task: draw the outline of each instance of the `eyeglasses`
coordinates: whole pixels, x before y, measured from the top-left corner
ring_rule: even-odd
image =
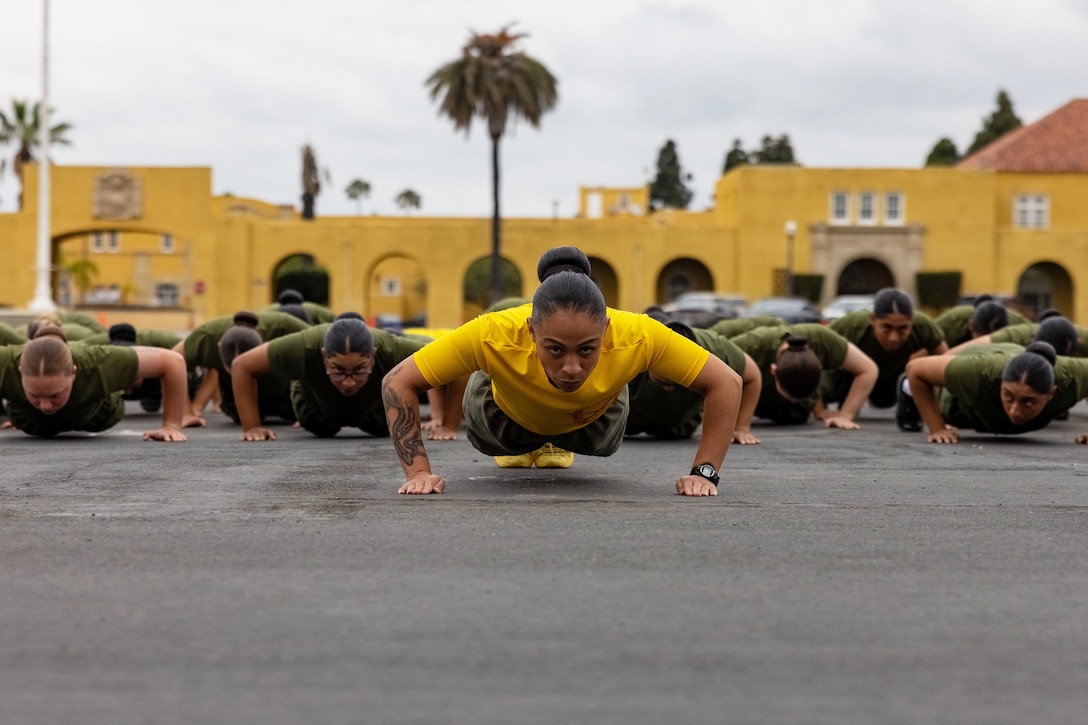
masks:
[[[358,381],[367,377],[372,373],[372,368],[358,368],[358,369],[347,371],[340,369],[327,369],[327,374],[330,380],[334,382],[341,382],[349,378]]]

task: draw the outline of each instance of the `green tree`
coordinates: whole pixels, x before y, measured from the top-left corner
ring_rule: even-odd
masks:
[[[99,270],[95,262],[88,259],[77,259],[70,262],[61,257],[59,264],[61,272],[68,276],[72,284],[79,293],[80,303],[85,302],[87,294],[93,287],[95,279],[99,276]]]
[[[405,189],[396,196],[395,201],[398,207],[410,214],[413,209],[419,210],[421,203],[421,198],[418,193],[411,189]]]
[[[757,164],[791,164],[795,163],[794,153],[788,135],[784,134],[776,138],[767,135],[763,136],[761,148],[751,154]]]
[[[723,166],[723,174],[735,167],[750,164],[749,154],[742,149],[742,142],[740,138],[736,138],[733,143],[733,147],[726,154]]]
[[[1005,90],[1000,90],[996,99],[997,108],[992,114],[984,119],[982,129],[977,133],[973,142],[967,150],[965,155],[969,156],[980,150],[1005,134],[1022,126],[1022,121],[1014,112],[1012,102]]]
[[[949,137],[944,137],[939,140],[930,152],[926,159],[925,167],[948,167],[956,165],[960,159],[959,153],[954,142]]]
[[[371,191],[371,186],[369,182],[356,178],[346,187],[345,192],[348,198],[356,202],[356,209],[357,215],[361,214],[361,199],[368,198]]]
[[[466,271],[463,283],[463,292],[464,300],[484,309],[504,298],[519,296],[522,288],[520,274],[515,266],[508,260],[500,258],[500,289],[501,293],[499,299],[492,299],[494,291],[490,289],[491,263],[490,258],[481,258],[472,263]]]
[[[460,57],[440,67],[426,81],[432,101],[441,98],[438,112],[453,121],[456,130],[464,129],[467,135],[474,117],[486,121],[492,145],[492,189],[493,213],[492,217],[491,286],[492,302],[503,297],[500,270],[501,259],[499,145],[510,117],[526,119],[533,127],[538,127],[542,115],[554,107],[558,99],[556,79],[543,64],[515,49],[517,43],[526,34],[510,34],[508,25],[495,34],[472,34]]]
[[[657,160],[657,173],[650,185],[650,202],[651,210],[658,210],[664,208],[686,209],[694,193],[684,184],[692,180],[692,175],[682,171],[674,140],[668,139],[659,152]]]
[[[13,170],[20,182],[19,202],[22,207],[22,195],[23,173],[25,165],[35,160],[34,152],[40,145],[41,111],[40,102],[35,102],[31,107],[28,101],[12,99],[12,109],[10,117],[0,110],[0,144],[16,144],[18,148],[13,159]],[[58,145],[71,145],[66,135],[73,127],[68,123],[59,123],[50,128],[50,143]],[[0,162],[0,176],[5,171],[6,159]]]

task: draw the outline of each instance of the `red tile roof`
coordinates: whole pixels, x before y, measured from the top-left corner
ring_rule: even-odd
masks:
[[[1088,99],[1074,99],[1036,122],[1008,133],[960,162],[958,168],[981,169],[1010,172],[1061,173],[1088,173]]]

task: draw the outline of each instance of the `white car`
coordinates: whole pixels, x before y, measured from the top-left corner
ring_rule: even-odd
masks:
[[[864,310],[873,311],[874,295],[843,295],[835,298],[826,306],[822,310],[823,316],[829,321],[836,319],[856,310]]]

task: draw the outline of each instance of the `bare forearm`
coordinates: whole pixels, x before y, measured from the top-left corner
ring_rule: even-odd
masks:
[[[205,368],[201,383],[191,402],[191,410],[194,415],[201,415],[208,402],[216,394],[218,387],[218,372],[213,368]]]
[[[418,393],[410,390],[404,390],[396,381],[397,370],[394,370],[383,384],[382,394],[390,433],[398,458],[407,478],[411,478],[414,474],[431,472],[429,461],[422,440],[418,399]]]
[[[168,366],[162,377],[163,403],[163,428],[169,427],[181,429],[188,401],[188,384],[186,370],[184,363],[179,357],[177,364]]]
[[[761,392],[761,384],[757,382],[753,384],[746,383],[743,385],[739,407],[737,421],[735,427],[736,430],[750,431],[756,409]]]
[[[853,420],[858,414],[874,387],[877,377],[877,371],[870,373],[863,373],[856,375],[840,408],[839,414]]]
[[[704,410],[703,429],[693,464],[709,463],[719,469],[727,453],[737,424],[742,393],[738,376],[735,387],[731,385],[709,392],[704,400]]]
[[[239,420],[243,430],[249,430],[260,426],[261,422],[258,399],[258,386],[257,381],[253,376],[239,370],[236,374],[232,375],[232,386]]]

